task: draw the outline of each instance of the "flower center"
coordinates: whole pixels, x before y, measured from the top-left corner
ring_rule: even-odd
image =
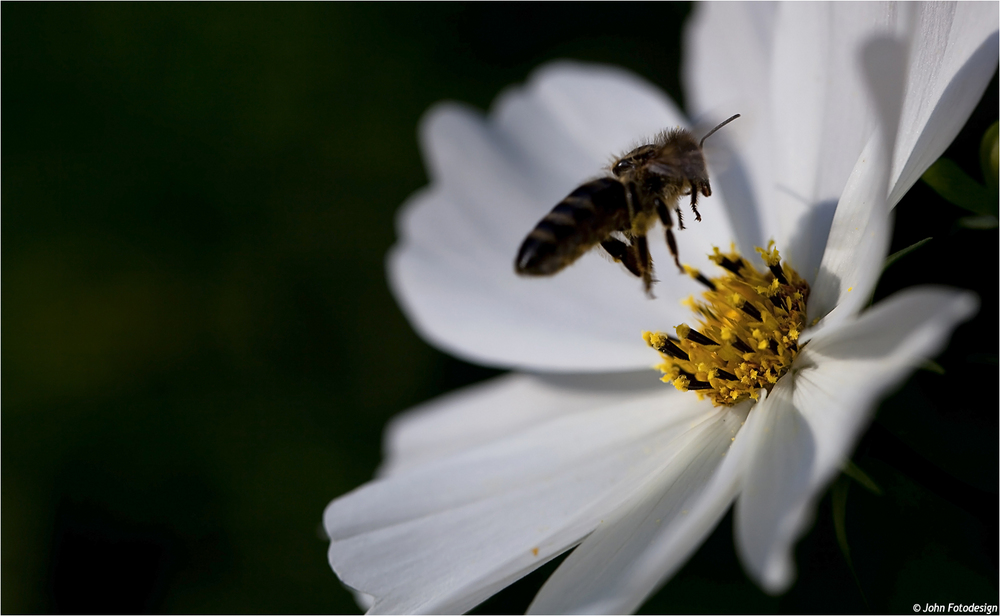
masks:
[[[675,326],[676,336],[644,331],[643,336],[648,345],[659,351],[664,361],[656,367],[663,372],[662,381],[671,383],[681,391],[695,391],[700,399],[709,396],[715,405],[733,405],[748,398],[758,399],[761,387],[769,391],[781,376],[787,372],[799,350],[797,340],[804,327],[809,286],[788,264],[782,264],[778,251],[771,242],[766,249],[757,248],[768,268],[763,274],[734,251],[724,255],[717,247],[709,258],[728,273],[711,281],[692,267],[684,267],[689,274],[708,288],[699,302],[692,296],[684,302],[698,314],[699,328],[695,329],[685,324]]]

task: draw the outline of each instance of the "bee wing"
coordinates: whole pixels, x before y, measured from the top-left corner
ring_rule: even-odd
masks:
[[[680,177],[681,173],[679,169],[675,166],[659,160],[653,160],[645,163],[645,169],[650,173],[667,178],[675,178]]]
[[[606,248],[602,247],[601,243],[597,243],[590,251],[598,254],[603,259],[609,262],[616,263],[620,263],[621,261],[610,253]],[[615,231],[610,234],[608,239],[617,240],[629,248],[632,244],[632,240],[624,231]]]

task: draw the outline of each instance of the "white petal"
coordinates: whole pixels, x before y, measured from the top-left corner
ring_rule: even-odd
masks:
[[[578,542],[597,525],[603,516],[637,491],[678,453],[672,441],[714,413],[712,406],[664,387],[660,391],[634,396],[622,403],[559,416],[504,438],[376,480],[332,502],[323,516],[331,543],[329,554],[331,564],[345,585],[376,597],[374,612],[463,612]]]
[[[713,190],[724,195],[739,249],[745,254],[753,254],[753,247],[765,246],[768,240],[775,237],[776,221],[769,205],[773,202],[775,185],[772,147],[773,121],[770,110],[768,89],[776,5],[764,2],[740,3],[709,3],[697,3],[686,27],[682,73],[689,110],[697,117],[725,118],[735,113],[743,114],[741,118],[718,135],[705,147],[732,144],[734,152],[726,152],[725,164],[711,167]],[[716,158],[709,156],[710,165]]]
[[[738,551],[750,575],[766,590],[773,593],[784,592],[794,580],[793,544],[810,524],[817,498],[847,459],[870,418],[877,400],[902,380],[923,359],[942,349],[952,328],[975,312],[977,303],[971,294],[924,286],[894,295],[854,320],[813,339],[796,360],[791,373],[781,379],[766,400],[755,408],[747,425],[737,438],[751,440],[753,453],[746,470],[745,483],[736,508],[736,536]]]
[[[784,591],[794,581],[794,567],[791,557],[792,543],[805,528],[812,514],[805,509],[810,503],[803,496],[811,496],[810,479],[814,463],[817,436],[812,433],[793,400],[795,377],[785,376],[775,387],[766,400],[754,409],[753,419],[739,437],[750,442],[751,455],[742,492],[736,506],[736,530],[738,551],[751,578],[766,591],[776,593]]]
[[[689,27],[685,74],[688,91],[697,113],[722,105],[742,107],[741,125],[733,129],[738,151],[735,163],[719,174],[719,183],[728,204],[734,207],[734,226],[744,254],[774,238],[787,261],[809,280],[814,280],[837,201],[878,119],[857,66],[857,54],[864,42],[873,36],[897,31],[894,5],[883,3],[785,3],[775,6],[758,3],[707,3],[699,7]]]
[[[493,113],[497,127],[508,135],[520,150],[535,153],[534,163],[548,167],[552,166],[551,158],[563,154],[562,150],[552,151],[549,146],[565,139],[588,158],[588,163],[603,167],[614,156],[665,129],[687,124],[684,117],[674,103],[661,91],[638,76],[617,67],[562,61],[545,65],[534,72],[529,81],[527,97],[510,90],[495,103]],[[517,110],[522,103],[540,108],[543,120],[552,127],[540,136],[536,131],[540,123],[525,122],[530,115]],[[569,179],[575,184],[587,178],[588,174]]]
[[[774,126],[776,188],[771,206],[780,214],[776,242],[787,260],[808,280],[813,280],[821,258],[836,204],[861,153],[879,120],[858,64],[858,55],[864,43],[875,36],[891,34],[894,30],[895,6],[887,3],[803,3],[782,3],[775,28],[775,45],[771,70],[771,88],[772,114],[779,119]]]
[[[740,106],[745,118],[731,132],[739,150],[734,163],[714,176],[733,211],[734,226],[744,252],[775,238],[785,258],[809,280],[815,280],[837,200],[879,118],[854,63],[863,42],[882,35],[898,36],[909,43],[908,77],[901,121],[893,159],[890,205],[894,205],[955,137],[983,92],[997,66],[997,3],[915,3],[907,6],[882,3],[786,3],[774,8],[760,3],[708,3],[698,8],[688,28],[685,81],[692,108],[699,114],[724,106]]]
[[[877,139],[873,139],[860,158],[854,174],[850,178],[838,205],[819,271],[812,286],[808,303],[808,322],[821,318],[821,322],[806,332],[808,338],[826,327],[843,322],[858,312],[869,300],[876,284],[888,249],[891,230],[891,216],[884,196],[888,178],[888,160]]]
[[[959,132],[980,99],[998,65],[998,4],[994,2],[918,3],[917,21],[912,38],[907,89],[895,152],[893,186],[889,199],[890,205],[895,205],[924,172],[945,150]]]
[[[600,525],[560,566],[543,587],[529,609],[529,613],[632,613],[661,584],[677,570],[711,531],[728,508],[736,494],[738,483],[736,474],[730,472],[722,490],[709,482],[725,458],[751,404],[747,403],[735,408],[721,408],[676,443],[680,450],[672,463],[665,468],[636,495],[602,520]]]
[[[587,411],[651,393],[662,393],[663,385],[652,370],[635,373],[580,375],[554,375],[508,374],[443,396],[420,405],[393,419],[386,428],[384,449],[385,459],[378,475],[385,476],[492,442],[566,414]]]
[[[526,87],[503,95],[489,121],[466,108],[451,104],[435,107],[422,124],[422,136],[434,183],[408,201],[399,217],[399,242],[389,255],[389,282],[415,327],[429,341],[461,357],[484,364],[556,371],[615,371],[645,368],[657,359],[640,340],[643,329],[667,327],[683,320],[689,313],[673,299],[701,291],[696,283],[672,269],[664,241],[651,237],[651,253],[660,267],[664,300],[649,301],[642,292],[640,282],[617,265],[592,252],[556,276],[545,278],[516,277],[512,262],[520,244],[537,222],[582,180],[599,174],[607,156],[677,121],[676,111],[665,97],[633,75],[615,69],[562,63],[539,70]],[[693,223],[677,237],[684,260],[704,269],[712,243],[726,245],[731,237],[725,216],[706,214],[702,223]],[[551,145],[558,162],[544,156],[545,145]]]
[[[889,176],[895,133],[893,129],[898,123],[904,85],[902,77],[905,69],[905,45],[898,40],[886,37],[867,40],[858,59],[863,68],[871,98],[879,117],[878,127],[859,158],[839,200],[819,270],[814,280],[808,307],[808,320],[824,319],[809,336],[821,329],[843,321],[860,311],[868,302],[880,275],[889,245],[891,222],[887,199]]]
[[[374,604],[374,597],[365,593],[346,587],[353,595],[357,604],[367,612]]]

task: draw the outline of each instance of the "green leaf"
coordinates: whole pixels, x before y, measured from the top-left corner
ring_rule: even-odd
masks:
[[[848,461],[846,465],[843,469],[843,473],[860,484],[873,493],[877,495],[881,495],[882,491],[880,487],[863,471],[851,461]]]
[[[1000,354],[994,353],[974,353],[967,356],[965,360],[967,362],[975,364],[982,364],[995,366],[1000,365]]]
[[[846,535],[846,503],[847,495],[850,483],[843,477],[838,477],[832,487],[831,500],[832,498],[832,512],[836,538],[841,551],[850,566],[851,563],[850,550]]]
[[[985,132],[980,147],[980,161],[984,177],[988,188],[992,188],[994,195],[998,192],[998,158],[1000,158],[1000,154],[998,154],[998,122],[994,122]]]
[[[952,160],[940,158],[923,174],[922,179],[935,190],[938,194],[951,203],[978,214],[996,216],[998,212],[998,206],[997,199],[994,193],[976,182],[963,171]]]
[[[983,215],[981,216],[968,216],[960,218],[957,223],[960,227],[979,230],[985,230],[997,228],[1000,223],[997,216],[989,215]]]
[[[926,244],[934,238],[930,237],[927,237],[915,243],[892,254],[887,257],[883,267],[883,271],[898,260]]]
[[[864,603],[870,608],[866,595],[854,567],[850,554],[850,549],[846,534],[846,501],[850,482],[843,474],[837,478],[832,487],[831,492],[832,515],[835,529],[836,539]]]
[[[938,374],[943,375],[945,374],[945,369],[941,365],[934,361],[930,359],[926,359],[920,363],[919,368],[925,370]]]

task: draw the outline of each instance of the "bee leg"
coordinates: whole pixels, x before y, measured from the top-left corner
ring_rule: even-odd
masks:
[[[614,238],[610,238],[601,242],[601,246],[615,261],[623,264],[630,273],[637,277],[642,277],[642,272],[636,259],[634,252],[630,246],[619,240]]]
[[[630,246],[615,238],[611,238],[601,242],[601,247],[618,262],[622,263],[632,275],[643,279],[645,291],[649,297],[653,299],[652,288],[652,264],[648,249],[647,241],[645,235],[635,238],[634,243]]]
[[[697,196],[699,191],[697,186],[692,186],[691,193],[691,208],[695,214],[696,221],[700,222],[702,219],[700,214],[697,208]]]
[[[683,214],[681,209],[679,206],[674,208],[677,215],[678,221],[678,226],[679,230],[683,230],[686,228],[683,221]]]
[[[645,235],[642,235],[634,237],[632,246],[637,261],[641,270],[645,293],[651,299],[655,298],[652,292],[653,281],[653,267],[651,257],[649,252],[647,239]]]
[[[696,216],[696,221],[701,222],[701,216],[697,208],[697,198],[699,191],[703,196],[707,197],[711,196],[712,192],[709,183],[706,181],[699,181],[691,183],[691,207]]]
[[[669,209],[660,198],[655,199],[656,210],[659,217],[665,228],[666,241],[669,249],[679,270],[684,274],[684,270],[680,263],[675,239],[672,231],[673,223]]]
[[[641,228],[636,226],[640,199],[638,192],[638,188],[634,182],[626,184],[626,199],[630,224],[630,228],[627,233],[632,239],[632,244],[630,248],[634,262],[643,280],[645,292],[649,298],[653,299],[652,287],[654,280],[652,274],[652,262],[648,247],[648,243],[645,235],[646,225],[643,224]]]

